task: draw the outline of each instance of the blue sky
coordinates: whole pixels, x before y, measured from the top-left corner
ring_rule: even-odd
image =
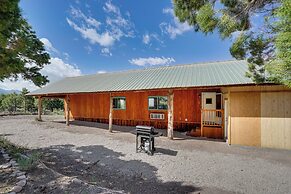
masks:
[[[192,28],[186,23],[182,24],[174,17],[172,8],[173,6],[171,1],[161,0],[141,0],[137,1],[131,0],[123,1],[111,0],[91,0],[85,1],[77,0],[73,1],[69,0],[21,0],[20,5],[24,16],[32,26],[36,32],[38,37],[42,40],[51,56],[51,64],[41,71],[53,82],[68,76],[72,76],[150,67],[165,65],[186,64],[197,62],[228,60],[232,58],[229,52],[230,41],[226,40],[222,41],[217,33],[206,36],[200,33],[194,32]],[[0,83],[0,88],[11,89],[19,89],[23,87],[27,87],[32,90],[36,88],[31,83],[21,79],[17,82],[11,84],[7,79],[4,83]]]

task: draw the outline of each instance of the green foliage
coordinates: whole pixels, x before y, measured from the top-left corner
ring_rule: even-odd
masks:
[[[25,171],[30,170],[34,168],[39,164],[41,156],[41,154],[37,152],[35,152],[30,155],[31,156],[25,157],[19,157],[17,160],[18,165],[19,163],[20,170],[24,170]]]
[[[58,109],[54,109],[52,113],[54,115],[64,115],[64,109],[62,108]]]
[[[2,136],[0,136],[0,148],[2,148],[6,150],[10,154],[14,157],[18,157],[20,153],[21,154],[25,152],[25,148],[14,144],[12,143],[8,140]]]
[[[25,114],[27,111],[31,112],[35,112],[37,109],[35,104],[35,100],[34,97],[25,95],[29,93],[29,91],[25,88],[23,88],[21,92],[21,96],[23,101],[23,107]]]
[[[4,111],[5,109],[2,104],[2,102],[5,97],[5,95],[4,94],[0,94],[0,111]]]
[[[43,102],[43,108],[47,110],[51,110],[49,111],[54,112],[56,110],[62,110],[64,109],[64,105],[63,100],[57,99],[44,99]]]
[[[217,24],[217,19],[215,17],[215,13],[213,9],[212,4],[209,3],[202,6],[197,13],[197,22],[199,27],[204,33],[213,32]]]
[[[23,88],[20,94],[13,93],[11,94],[1,94],[0,97],[0,111],[3,112],[7,111],[10,113],[18,113],[16,114],[23,113],[30,113],[32,114],[37,112],[38,102],[35,97],[25,95],[29,93],[29,91],[25,88]],[[44,98],[42,102],[43,110],[44,111],[48,111],[53,114],[63,114],[64,107],[64,103],[62,99],[48,99]]]
[[[11,113],[14,112],[14,113],[18,111],[17,110],[21,107],[22,101],[22,100],[21,96],[15,93],[11,93],[13,94],[7,94],[4,99],[3,99],[1,103],[3,108]]]
[[[19,0],[1,0],[0,13],[0,81],[2,81],[6,78],[12,79],[16,79],[20,76],[26,80],[31,80],[35,85],[40,86],[45,85],[48,81],[46,76],[41,75],[39,71],[43,68],[45,64],[48,64],[50,59],[49,54],[45,51],[43,43],[38,39],[35,33],[25,19],[22,17],[20,9],[18,5]]]
[[[241,35],[240,34],[236,40],[235,40],[230,49],[230,51],[231,55],[237,59],[241,60],[245,59],[246,55],[246,51],[245,47],[246,47],[245,43],[246,43],[248,37],[246,35],[242,34]]]
[[[196,1],[190,0],[174,0],[174,5],[175,5],[174,9],[175,15],[179,17],[180,21],[183,22],[187,21],[189,24],[193,26],[195,31],[197,31],[200,29],[196,19],[197,14],[195,10],[199,10],[204,4],[205,6],[205,1],[203,0],[194,0]]]
[[[267,68],[268,71],[271,72],[271,80],[277,82],[282,83],[288,86],[289,87],[291,87],[291,10],[291,2],[288,0],[282,0],[282,6],[280,6],[276,12],[276,14],[279,19],[279,21],[275,23],[274,27],[277,34],[275,38],[276,52],[277,58],[268,65]]]
[[[247,77],[253,78],[257,83],[263,83],[266,81],[265,70],[264,52],[268,46],[268,41],[266,40],[261,36],[257,37],[254,37],[250,39],[247,43],[247,49],[250,53],[250,57],[248,58],[249,66],[249,72],[246,73]]]
[[[233,38],[234,34],[240,33],[240,36],[235,36],[230,51],[231,55],[237,59],[243,60],[247,60],[249,64],[249,71],[245,74],[257,83],[267,82],[271,81],[284,84],[291,87],[291,10],[291,0],[275,0],[253,1],[231,0],[174,0],[174,6],[175,14],[181,22],[187,22],[192,25],[195,31],[200,31],[206,34],[210,33],[217,29],[222,39],[229,38]],[[261,24],[260,29],[252,28],[251,22],[253,17],[258,14],[266,20]]]
[[[238,28],[237,23],[234,17],[231,16],[225,12],[224,12],[221,17],[218,23],[218,27],[220,34],[221,38],[224,39],[231,36],[231,34],[237,30]]]
[[[21,170],[29,170],[34,168],[39,163],[41,156],[41,154],[37,152],[33,152],[32,154],[28,156],[24,156],[23,154],[27,151],[24,147],[16,145],[12,143],[7,139],[1,136],[0,137],[0,148],[2,148],[6,150],[12,157],[17,158],[17,163],[18,163]]]

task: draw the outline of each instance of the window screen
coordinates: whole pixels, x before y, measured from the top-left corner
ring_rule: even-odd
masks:
[[[126,98],[124,97],[114,97],[113,100],[113,109],[126,109]]]
[[[212,104],[212,98],[206,98],[206,104]]]
[[[148,100],[148,108],[152,110],[166,110],[167,108],[167,97],[161,96],[152,96],[154,97],[149,97]]]

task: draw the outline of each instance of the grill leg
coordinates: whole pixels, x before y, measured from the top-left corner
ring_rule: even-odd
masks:
[[[136,135],[136,153],[138,153],[138,135]]]

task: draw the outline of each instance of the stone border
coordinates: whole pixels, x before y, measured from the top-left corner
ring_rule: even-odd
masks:
[[[12,174],[11,172],[10,177],[16,177],[16,178],[18,181],[14,187],[11,190],[8,194],[15,194],[20,192],[26,184],[27,183],[27,179],[26,172],[20,171],[19,166],[19,164],[14,159],[9,156],[9,154],[2,149],[0,152],[3,156],[7,163],[0,165],[0,169],[6,169],[11,168],[12,170]]]

